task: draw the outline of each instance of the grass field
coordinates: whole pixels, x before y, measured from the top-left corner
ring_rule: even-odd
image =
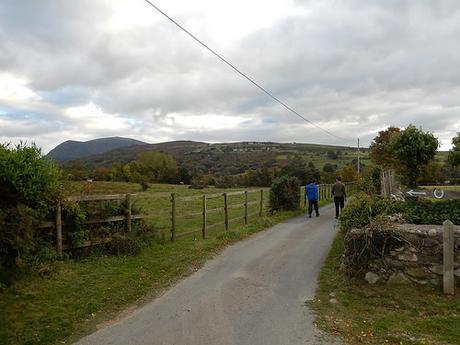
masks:
[[[423,186],[423,188],[428,189],[432,189],[437,188],[441,189],[446,190],[460,191],[460,185],[445,185],[439,186],[440,185],[436,186]]]
[[[293,212],[281,212],[273,216],[252,216],[249,220],[249,225],[244,226],[242,220],[231,224],[230,231],[226,232],[223,227],[217,227],[210,231],[206,240],[191,236],[178,239],[175,243],[169,241],[161,242],[147,240],[139,256],[109,256],[100,254],[94,255],[82,260],[68,260],[56,265],[54,272],[45,277],[35,274],[31,275],[8,288],[0,288],[0,345],[25,344],[61,344],[70,343],[80,337],[95,330],[100,325],[117,316],[122,312],[143,304],[180,279],[192,273],[225,246],[291,217],[301,214],[304,210]],[[141,207],[149,208],[156,207],[168,209],[171,190],[181,197],[205,193],[214,194],[224,192],[213,188],[208,190],[190,190],[182,186],[155,185],[145,193],[147,197],[138,201]],[[137,185],[125,184],[96,183],[94,187],[94,193],[136,192]],[[186,220],[178,224],[180,232],[196,227],[201,220],[198,216],[198,220]],[[71,187],[76,191],[80,188],[78,184]],[[184,206],[187,212],[195,207]],[[242,201],[231,199],[233,204]],[[323,200],[321,204],[331,202]]]
[[[324,330],[342,337],[347,344],[423,344],[427,345],[460,344],[460,300],[459,296],[447,297],[432,289],[418,286],[395,286],[377,285],[373,286],[360,279],[349,279],[340,272],[340,264],[343,251],[343,235],[339,234],[335,240],[328,257],[321,271],[316,298],[309,303],[317,313],[317,324]],[[333,305],[328,301],[333,297],[339,302]]]
[[[171,230],[171,193],[176,194],[176,225],[178,234],[195,230],[200,231],[202,224],[202,195],[207,195],[207,209],[211,211],[207,216],[207,225],[211,225],[224,222],[224,202],[223,193],[228,192],[227,202],[228,206],[228,215],[231,225],[243,222],[244,209],[243,204],[245,200],[244,194],[233,195],[232,193],[243,191],[243,188],[225,189],[214,188],[196,189],[191,189],[184,185],[153,184],[145,192],[141,192],[138,184],[113,182],[96,182],[89,184],[82,182],[74,182],[68,187],[72,194],[88,193],[95,194],[135,193],[133,205],[145,216],[144,220],[158,231],[163,233]],[[248,214],[253,216],[260,211],[260,188],[250,188],[248,194]],[[264,187],[263,204],[263,211],[268,210],[269,191]],[[225,226],[221,224],[221,229]]]

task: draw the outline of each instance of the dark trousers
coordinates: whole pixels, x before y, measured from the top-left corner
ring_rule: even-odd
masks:
[[[308,215],[310,216],[312,215],[313,207],[314,207],[317,217],[319,214],[318,205],[318,201],[316,200],[308,200]]]
[[[340,217],[339,216],[340,211],[344,208],[344,197],[334,197],[334,200],[336,212],[336,217]]]

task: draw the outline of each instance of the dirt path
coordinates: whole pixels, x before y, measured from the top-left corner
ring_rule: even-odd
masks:
[[[201,269],[172,288],[162,296],[139,309],[128,317],[91,335],[84,338],[76,344],[84,345],[108,344],[125,345],[133,344],[186,345],[258,345],[319,344],[337,344],[338,342],[324,337],[313,325],[313,316],[304,302],[313,297],[320,267],[328,251],[336,231],[331,205],[321,209],[321,217],[307,220],[306,217],[299,217],[279,224],[232,246],[210,261]]]

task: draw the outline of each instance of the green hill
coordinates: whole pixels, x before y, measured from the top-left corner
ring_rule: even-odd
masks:
[[[295,143],[253,142],[219,143],[212,144],[192,141],[175,141],[163,143],[139,145],[120,148],[96,155],[80,158],[78,161],[89,168],[103,167],[109,167],[115,164],[124,164],[136,160],[141,152],[150,151],[160,151],[172,155],[178,163],[193,172],[205,174],[217,174],[228,175],[242,173],[248,169],[252,169],[264,167],[273,168],[285,166],[290,159],[300,159],[314,163],[320,170],[327,162],[340,167],[355,160],[358,155],[357,148],[353,147],[333,146],[313,144]],[[364,147],[361,151],[361,159],[364,164],[368,164],[368,152]]]
[[[107,138],[101,138],[88,141],[85,142],[69,140],[60,144],[50,151],[47,156],[59,161],[66,161],[78,159],[92,155],[105,153],[114,149],[136,145],[145,145],[146,143],[134,139],[119,137],[109,137]]]

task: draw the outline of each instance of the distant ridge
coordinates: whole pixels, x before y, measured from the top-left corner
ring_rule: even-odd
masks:
[[[147,143],[133,139],[121,137],[110,137],[106,138],[101,138],[83,142],[81,141],[68,140],[60,144],[50,151],[47,156],[55,160],[63,162],[66,161],[79,159],[84,157],[106,153],[115,149],[138,145],[147,145]]]
[[[147,151],[155,151],[164,152],[169,154],[180,160],[180,158],[197,150],[208,148],[210,144],[202,142],[198,142],[185,140],[174,141],[161,143],[140,145],[125,147],[121,147],[102,153],[83,157],[79,160],[89,167],[106,166],[110,166],[116,163],[124,164],[132,161],[138,158],[140,153]]]

